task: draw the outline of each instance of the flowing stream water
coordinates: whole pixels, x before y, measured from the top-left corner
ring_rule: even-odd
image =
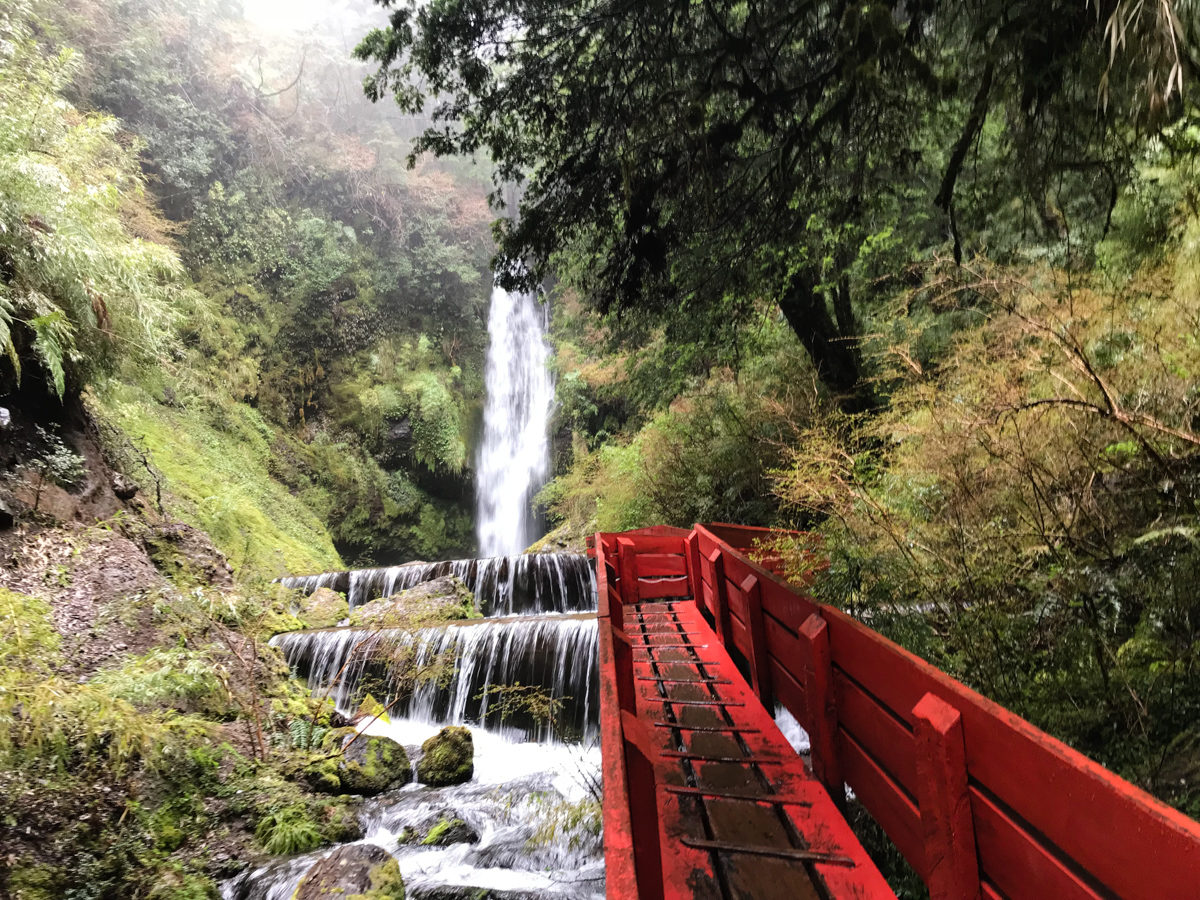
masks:
[[[366,725],[369,733],[387,736],[405,745],[415,764],[421,743],[445,724],[466,724],[473,730],[475,775],[464,785],[436,788],[414,783],[363,801],[358,814],[366,842],[383,848],[397,859],[411,900],[603,898],[605,882],[598,817],[578,817],[579,803],[595,796],[599,786],[597,625],[595,579],[587,558],[580,554],[521,555],[520,551],[537,535],[530,502],[548,474],[548,420],[553,400],[553,382],[546,367],[545,311],[533,297],[509,294],[497,288],[492,295],[484,436],[478,457],[478,537],[485,557],[289,577],[282,583],[308,593],[322,586],[346,593],[351,608],[450,573],[460,577],[473,592],[484,618],[414,631],[341,627],[282,634],[272,639],[297,676],[305,678],[315,694],[328,694],[342,713],[352,714],[367,691],[391,708],[391,718]],[[261,865],[222,885],[223,900],[290,900],[305,873],[328,849]],[[425,833],[435,823],[453,818],[463,820],[479,840],[432,847],[404,840],[407,832]],[[536,689],[549,703],[550,716],[510,711],[492,688]]]

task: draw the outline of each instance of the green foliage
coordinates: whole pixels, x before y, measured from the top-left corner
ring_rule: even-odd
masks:
[[[310,851],[316,849],[323,841],[321,830],[304,805],[291,805],[269,812],[260,819],[255,829],[255,836],[267,852],[273,855],[293,855]]]
[[[65,88],[78,71],[79,61],[69,49],[47,55],[32,39],[33,16],[25,2],[7,8],[0,18],[0,181],[6,185],[0,200],[0,347],[16,381],[30,364],[41,369],[47,392],[62,398],[123,358],[145,366],[161,364],[177,345],[175,328],[184,314],[201,315],[202,302],[185,284],[180,260],[167,248],[135,237],[125,225],[126,210],[144,207],[144,179],[137,161],[137,145],[119,141],[116,121],[102,115],[82,115],[63,98]]]
[[[274,432],[253,409],[227,401],[208,411],[200,401],[185,407],[160,403],[143,390],[115,382],[93,396],[93,410],[134,438],[165,478],[176,515],[205,530],[238,570],[273,577],[290,572],[338,569],[341,563],[322,524],[311,509],[270,476]],[[130,476],[146,481],[146,473],[132,472]]]
[[[1196,791],[1176,778],[1196,762],[1192,723],[1200,701],[1194,604],[1182,587],[1200,565],[1194,531],[1197,511],[1195,370],[1200,354],[1190,329],[1177,327],[1195,316],[1190,296],[1179,293],[1191,264],[1181,257],[1174,296],[1160,269],[1147,270],[1123,292],[1107,293],[1105,279],[1038,269],[1026,276],[980,267],[958,272],[971,275],[942,296],[987,301],[987,316],[955,333],[936,369],[913,366],[910,349],[900,342],[885,349],[896,385],[888,413],[866,418],[827,417],[801,432],[777,488],[795,512],[824,520],[821,530],[831,565],[813,583],[821,598],[866,616],[889,636],[1113,769],[1185,809],[1195,809]]]
[[[772,495],[770,471],[784,461],[783,449],[797,424],[812,418],[819,408],[811,383],[811,370],[785,326],[777,320],[764,323],[752,341],[742,341],[743,358],[739,370],[714,368],[705,379],[694,379],[665,409],[637,403],[638,414],[624,424],[624,436],[611,440],[607,428],[620,427],[613,417],[601,423],[578,415],[581,401],[559,414],[584,426],[576,432],[570,467],[545,488],[539,498],[556,521],[580,528],[616,531],[656,524],[688,526],[696,522],[725,521],[765,524],[776,521],[779,506]],[[625,366],[625,376],[614,378],[611,369],[597,371],[597,362],[590,360],[588,370],[575,370],[578,394],[637,393],[637,383],[657,380],[658,363],[646,357],[672,357],[673,349],[665,344],[636,354],[639,364]],[[588,425],[601,429],[589,435]]]
[[[139,657],[130,657],[117,668],[103,671],[92,680],[92,684],[105,687],[116,697],[142,708],[173,708],[183,711],[202,711],[218,717],[228,713],[229,696],[214,671],[217,665],[208,654],[179,648],[156,648]]]

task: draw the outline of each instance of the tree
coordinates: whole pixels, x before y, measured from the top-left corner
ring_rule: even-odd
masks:
[[[1109,70],[1102,35],[1113,9],[1092,10],[1081,0],[955,0],[738,3],[605,0],[462,0],[433,4],[376,0],[391,9],[389,26],[370,32],[355,52],[378,67],[365,86],[373,100],[391,93],[406,112],[418,113],[431,103],[433,123],[415,143],[413,155],[489,153],[495,163],[493,203],[502,208],[504,185],[523,183],[518,215],[496,223],[501,260],[520,260],[522,266],[500,265],[500,279],[511,287],[531,288],[556,269],[578,272],[575,285],[601,312],[637,308],[676,318],[708,313],[735,315],[752,296],[775,301],[810,355],[821,378],[853,410],[872,404],[856,345],[858,311],[870,298],[869,256],[880,235],[898,231],[914,253],[946,243],[957,256],[971,240],[992,240],[990,217],[1019,206],[1018,231],[1057,240],[1079,221],[1103,221],[1129,154],[1110,127],[1127,108],[1134,78]],[[1097,90],[1105,77],[1110,103],[1101,110]]]

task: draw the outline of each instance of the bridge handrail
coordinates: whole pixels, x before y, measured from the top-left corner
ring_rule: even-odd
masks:
[[[1194,897],[1200,864],[1200,825],[836,609],[817,602],[722,538],[725,528],[698,525],[688,534],[596,535],[595,550],[602,597],[611,591],[616,609],[600,608],[619,627],[620,605],[651,597],[694,596],[733,656],[743,659],[751,684],[768,707],[776,699],[794,715],[810,736],[813,771],[838,799],[848,786],[938,898],[1053,896],[1057,898]]]

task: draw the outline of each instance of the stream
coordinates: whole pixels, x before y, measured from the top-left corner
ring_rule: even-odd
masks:
[[[281,634],[272,639],[297,677],[305,678],[315,693],[329,693],[341,713],[351,715],[366,692],[390,707],[391,719],[373,721],[364,729],[404,744],[415,769],[422,743],[446,724],[469,725],[475,748],[473,778],[464,785],[437,788],[415,783],[364,800],[358,812],[364,843],[377,845],[397,859],[410,899],[473,900],[484,893],[495,900],[602,899],[605,887],[598,803],[582,818],[576,803],[598,797],[600,778],[596,588],[590,563],[581,553],[521,554],[540,533],[531,501],[549,474],[548,422],[555,388],[547,366],[546,309],[530,295],[511,295],[497,287],[492,294],[483,439],[478,454],[478,538],[483,557],[290,577],[281,581],[308,594],[322,586],[345,593],[352,608],[450,573],[472,590],[484,618],[414,631],[339,627]],[[223,900],[289,900],[309,867],[333,850],[329,849],[270,862],[222,885]],[[405,840],[407,830],[425,834],[434,823],[459,818],[478,839],[431,847]],[[497,704],[492,688],[536,689],[551,705],[544,716]],[[442,677],[412,681],[427,664]]]

